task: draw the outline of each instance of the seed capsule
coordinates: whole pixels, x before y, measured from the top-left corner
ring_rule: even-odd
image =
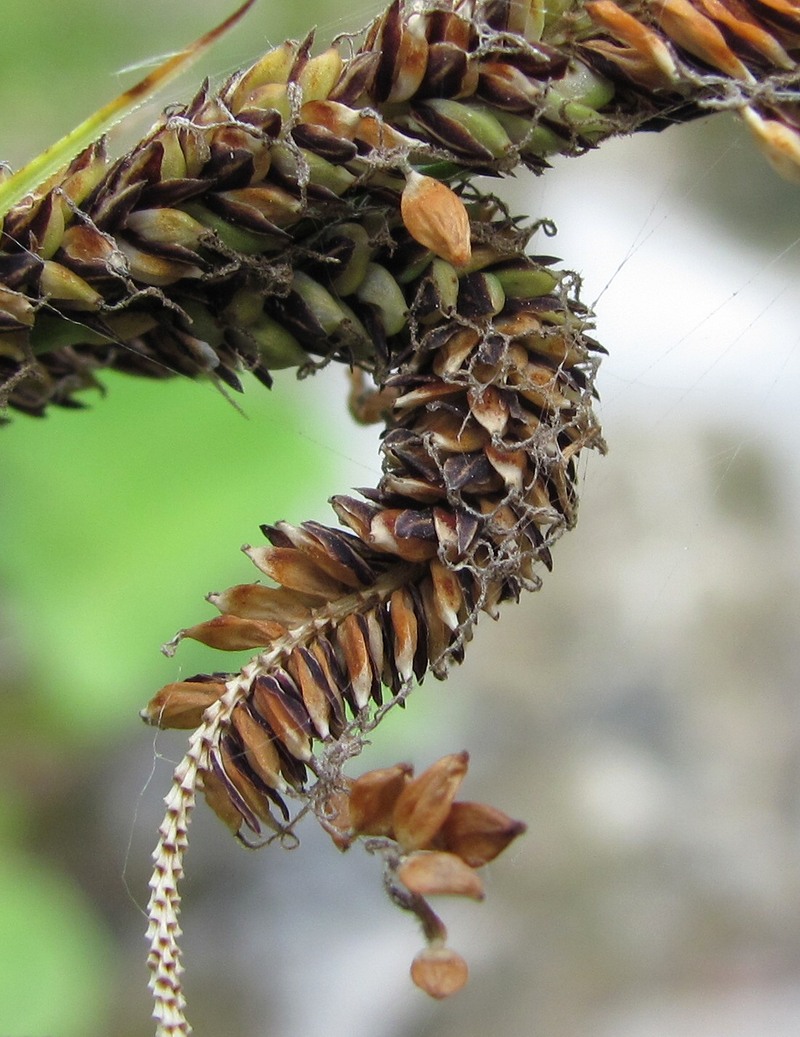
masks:
[[[93,143],[74,159],[59,186],[60,192],[75,205],[81,205],[87,197],[98,185],[107,171],[107,154],[103,140]]]
[[[290,626],[306,621],[310,616],[312,607],[317,604],[316,599],[282,587],[269,587],[256,583],[238,585],[219,593],[210,593],[206,599],[223,613],[234,615],[249,619],[281,622]]]
[[[368,263],[365,275],[358,288],[356,294],[359,301],[375,307],[380,315],[384,331],[387,336],[397,335],[407,324],[408,310],[404,296],[397,282],[385,267],[375,263]]]
[[[294,271],[291,294],[288,301],[291,307],[292,295],[296,295],[305,306],[311,319],[311,325],[308,329],[309,337],[316,338],[319,345],[319,338],[339,336],[355,347],[360,344],[369,345],[369,337],[366,330],[356,316],[342,300],[338,300],[320,284],[302,271]]]
[[[800,131],[778,120],[764,118],[751,106],[747,106],[740,113],[748,129],[752,132],[768,161],[781,176],[790,182],[800,184]]]
[[[97,311],[103,303],[103,296],[94,289],[80,276],[61,264],[47,259],[42,265],[39,281],[39,289],[45,297],[58,301],[60,305],[71,310],[86,311]]]
[[[444,999],[458,992],[467,983],[469,976],[467,963],[460,955],[448,948],[440,945],[432,945],[421,952],[415,957],[411,967],[411,978],[418,987],[431,996],[437,999]]]
[[[171,285],[184,278],[196,279],[202,277],[202,270],[195,264],[161,256],[149,252],[118,236],[116,240],[117,249],[127,260],[128,272],[133,279],[148,285],[163,287]]]
[[[143,209],[132,212],[126,220],[126,227],[145,241],[179,245],[191,249],[196,248],[209,233],[207,228],[187,213],[173,208],[159,208],[157,209]]]
[[[237,111],[249,104],[253,91],[266,84],[285,84],[297,57],[298,43],[288,41],[269,51],[239,78],[230,97],[230,103],[233,110]]]
[[[271,224],[252,208],[237,213],[233,212],[229,219],[213,212],[206,206],[191,201],[185,207],[188,212],[207,227],[225,248],[244,255],[255,255],[273,249],[281,240],[279,228]],[[246,218],[250,224],[257,223],[257,230],[249,230],[236,222]],[[228,210],[233,209],[232,205],[227,205]]]
[[[749,83],[756,82],[750,72],[729,47],[722,33],[712,21],[701,13],[687,0],[659,0],[658,17],[660,25],[677,44],[696,57],[731,76]]]
[[[279,370],[292,367],[299,367],[308,362],[308,354],[293,335],[280,323],[263,312],[254,322],[250,324],[240,333],[243,339],[252,342],[265,365],[271,370]]]
[[[384,509],[372,519],[369,529],[369,543],[380,551],[395,555],[409,562],[427,561],[435,556],[437,547],[434,538],[426,539],[411,535],[401,535],[397,529],[398,522],[402,521],[407,509]]]
[[[473,158],[478,163],[504,158],[511,150],[511,141],[495,114],[488,107],[465,103],[447,98],[435,98],[417,105],[414,111],[414,119],[421,123],[428,132],[465,159]]]
[[[401,197],[401,213],[404,225],[412,237],[439,257],[458,267],[468,264],[471,256],[469,216],[463,202],[447,185],[440,181],[413,171],[409,175]]]
[[[468,397],[471,413],[479,424],[494,437],[500,436],[505,432],[510,416],[510,408],[504,393],[492,385],[488,385],[479,390],[469,390]]]
[[[418,644],[419,626],[410,594],[404,588],[393,591],[390,599],[389,610],[393,635],[393,651],[395,667],[402,683],[409,683],[414,673],[414,659]]]
[[[363,709],[368,703],[376,680],[364,627],[359,616],[350,612],[336,630],[336,640],[342,655],[343,665],[348,676],[352,693],[357,709]]]
[[[433,603],[440,618],[449,630],[454,632],[458,630],[460,625],[460,613],[465,606],[464,595],[457,574],[437,560],[431,562],[430,571],[433,587]]]
[[[236,741],[229,736],[224,738],[219,747],[219,759],[224,775],[241,798],[241,802],[234,800],[238,808],[243,812],[245,821],[256,834],[260,834],[259,821],[263,822],[272,830],[277,831],[279,827],[270,810],[268,798],[256,785],[243,764],[242,758],[244,754]],[[247,812],[242,810],[243,803],[252,816],[248,816]]]
[[[364,227],[355,223],[344,223],[334,227],[327,238],[327,246],[335,248],[340,241],[347,246],[349,254],[340,267],[333,267],[335,274],[331,284],[339,296],[347,296],[355,292],[363,282],[370,262],[371,250],[369,235]]]
[[[298,689],[300,697],[312,723],[318,734],[323,739],[330,736],[331,700],[330,687],[326,675],[322,669],[317,658],[307,649],[299,647],[292,652],[287,661],[286,666]]]
[[[624,45],[620,46],[601,40],[587,43],[590,49],[612,61],[634,82],[648,89],[654,90],[668,88],[679,81],[680,75],[669,48],[655,31],[642,23],[611,0],[588,0],[584,8],[591,19]]]
[[[405,17],[400,0],[394,0],[376,24],[374,33],[368,37],[370,48],[374,50],[377,58],[370,86],[370,94],[378,102],[397,102],[408,100],[417,92],[424,75],[427,62],[428,43],[420,27]]]
[[[291,183],[298,185],[307,179],[308,187],[322,189],[319,193],[323,198],[330,195],[341,196],[355,181],[357,177],[342,165],[336,164],[309,150],[301,148],[296,152],[277,144],[272,149],[273,168]]]
[[[534,265],[529,262],[517,262],[494,268],[491,273],[499,280],[507,298],[534,298],[551,293],[559,282],[558,276],[550,271]]]
[[[256,231],[268,231],[293,224],[301,214],[302,207],[300,201],[287,191],[274,185],[267,186],[255,186],[219,192],[214,196],[213,201],[223,215],[230,215],[242,221],[244,225]]]
[[[537,81],[530,79],[519,69],[507,63],[490,61],[481,64],[478,91],[480,96],[491,104],[505,111],[516,113],[530,117],[541,103],[544,93],[543,85]]]
[[[297,78],[297,82],[302,91],[303,101],[325,100],[330,94],[341,74],[343,65],[338,49],[332,47],[323,53],[308,60]]]

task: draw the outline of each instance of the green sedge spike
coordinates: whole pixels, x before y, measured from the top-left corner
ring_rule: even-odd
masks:
[[[37,187],[69,162],[76,155],[147,100],[160,88],[186,69],[241,19],[257,0],[247,0],[239,8],[215,28],[209,31],[183,50],[171,56],[143,79],[97,111],[78,126],[37,156],[0,185],[0,220],[26,195],[35,191]]]

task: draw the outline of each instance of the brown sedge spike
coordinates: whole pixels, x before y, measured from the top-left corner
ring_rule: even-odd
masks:
[[[341,769],[377,723],[429,670],[442,679],[451,661],[459,661],[480,612],[496,615],[499,604],[539,585],[539,568],[551,566],[551,545],[576,521],[576,462],[582,448],[604,449],[592,405],[599,346],[588,336],[588,316],[577,298],[575,277],[524,253],[527,237],[497,202],[470,189],[462,193],[475,247],[470,266],[460,270],[429,254],[426,264],[409,258],[411,274],[399,278],[413,334],[404,360],[397,359],[382,386],[394,399],[381,447],[383,476],[377,487],[331,501],[344,529],[317,523],[264,525],[268,545],[244,550],[270,583],[243,584],[208,596],[222,615],[185,629],[164,648],[171,654],[187,636],[220,649],[240,650],[247,635],[258,654],[219,692],[220,674],[166,686],[142,715],[165,726],[181,724],[203,695],[214,697],[178,771],[168,810],[166,836],[155,853],[151,932],[153,987],[163,1016],[178,1013],[179,957],[170,926],[176,914],[180,858],[196,781],[222,820],[246,841],[292,830],[292,814],[311,808],[327,826],[332,797],[348,787]],[[444,799],[419,801],[419,778],[407,785],[402,768],[391,773],[389,794],[401,797],[393,821],[379,799],[369,808],[358,791],[358,813],[373,816],[349,837],[337,832],[340,846],[371,830],[392,836],[396,859],[437,847],[438,832],[453,831],[438,857],[401,869],[399,902],[413,911],[421,890],[448,887],[476,897],[478,887],[447,860],[452,848],[471,845],[456,821],[446,821],[467,760],[456,755],[424,780]],[[395,254],[419,257],[399,211],[387,226]],[[504,845],[503,827],[486,814],[486,825],[500,834],[475,837],[475,843]],[[464,859],[471,868],[480,854],[473,846]],[[374,261],[389,264],[393,257],[377,249]],[[410,891],[403,875],[417,883]]]
[[[521,164],[541,174],[554,154],[580,155],[612,135],[657,129],[716,110],[736,110],[773,165],[790,180],[800,177],[800,116],[798,70],[800,15],[796,0],[574,0],[550,10],[539,0],[443,0],[422,6],[395,0],[360,40],[346,37],[314,56],[311,37],[277,47],[213,92],[207,86],[183,109],[172,109],[132,151],[112,164],[98,141],[5,214],[0,235],[0,406],[40,416],[51,405],[80,406],[77,391],[95,385],[96,373],[107,366],[145,377],[209,377],[238,391],[243,369],[269,385],[270,371],[284,366],[310,370],[332,358],[385,374],[387,353],[397,354],[409,336],[392,265],[376,264],[372,248],[399,204],[413,239],[459,269],[470,261],[457,184],[477,174],[505,174]]]

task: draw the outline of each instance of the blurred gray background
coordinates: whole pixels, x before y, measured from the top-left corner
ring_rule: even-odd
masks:
[[[362,767],[409,759],[421,768],[443,753],[469,747],[473,759],[463,796],[494,803],[529,823],[529,834],[488,869],[486,903],[441,905],[452,939],[473,968],[469,987],[450,1002],[433,1005],[409,983],[407,967],[422,942],[412,923],[384,901],[378,864],[355,849],[343,856],[309,823],[297,851],[243,852],[203,807],[196,814],[187,862],[183,922],[190,1016],[198,1037],[280,1037],[312,1031],[331,1037],[480,1037],[789,1037],[800,1028],[800,648],[799,306],[800,192],[775,178],[737,123],[723,117],[611,144],[578,160],[560,161],[541,179],[522,175],[505,188],[514,210],[555,219],[560,234],[533,244],[581,273],[608,353],[599,378],[608,457],[585,458],[580,523],[558,546],[542,591],[480,626],[464,663],[444,685],[428,680],[377,734]],[[377,429],[354,429],[345,411],[343,373],[329,370],[311,383],[282,378],[271,396],[253,385],[242,402],[244,421],[214,393],[191,385],[147,390],[118,378],[92,411],[38,423],[17,418],[0,443],[2,566],[3,799],[0,803],[0,906],[9,934],[0,982],[0,1032],[9,1037],[143,1037],[150,1033],[141,912],[163,796],[185,740],[140,728],[135,711],[160,683],[219,664],[211,652],[158,659],[157,646],[177,628],[211,614],[201,595],[253,576],[237,548],[266,520],[329,519],[326,497],[378,477]],[[179,47],[229,11],[223,2],[13,3],[3,17],[7,63],[0,86],[5,112],[0,152],[17,166],[133,79],[121,66]],[[316,21],[322,38],[363,23],[380,5],[262,4],[193,77],[221,74]]]

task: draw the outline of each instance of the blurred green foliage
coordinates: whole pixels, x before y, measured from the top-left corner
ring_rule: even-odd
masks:
[[[104,1018],[111,992],[107,977],[111,939],[97,918],[90,902],[56,869],[26,856],[6,852],[0,858],[0,925],[4,935],[0,971],[0,1004],[3,1032],[12,1035],[52,1035],[56,1037],[85,1037],[92,1024],[97,1024]]]
[[[107,400],[87,395],[91,413],[55,412],[42,421],[18,417],[3,432],[0,473],[6,491],[0,506],[6,549],[2,561],[7,623],[28,678],[38,688],[36,726],[54,738],[90,741],[107,736],[129,723],[136,704],[147,698],[150,682],[171,680],[176,670],[208,666],[208,652],[188,645],[177,661],[160,659],[154,649],[174,632],[176,621],[211,609],[201,602],[212,581],[229,582],[239,563],[242,581],[253,574],[245,559],[237,560],[236,548],[246,537],[261,538],[256,522],[287,515],[300,520],[322,475],[314,444],[297,435],[299,420],[281,394],[250,383],[238,411],[211,387],[178,381],[143,383],[120,376],[102,376],[110,388]]]

